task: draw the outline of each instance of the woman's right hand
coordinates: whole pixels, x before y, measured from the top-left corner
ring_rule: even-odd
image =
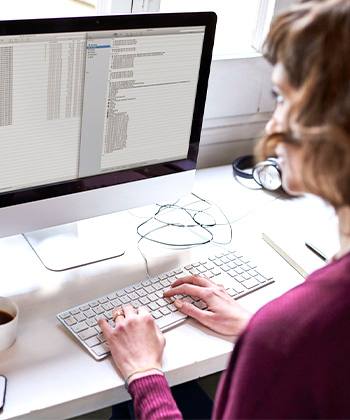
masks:
[[[195,319],[212,330],[225,335],[239,335],[247,325],[252,315],[240,305],[228,294],[223,286],[217,284],[206,278],[197,276],[191,276],[176,280],[171,286],[171,288],[164,292],[164,297],[171,297],[177,295],[182,294],[201,299],[209,307],[205,310],[202,310],[190,303],[177,298],[174,303],[179,311]]]

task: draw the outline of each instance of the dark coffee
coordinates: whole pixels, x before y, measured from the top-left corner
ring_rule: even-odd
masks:
[[[14,316],[5,311],[1,310],[0,311],[0,325],[5,324],[13,320]]]

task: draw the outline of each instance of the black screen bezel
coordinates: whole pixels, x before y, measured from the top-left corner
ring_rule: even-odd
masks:
[[[216,15],[212,12],[199,12],[195,13],[143,14],[128,15],[39,19],[4,21],[0,22],[0,36],[71,32],[81,32],[111,30],[190,26],[205,26],[205,30],[193,116],[188,154],[186,159],[172,161],[129,169],[116,171],[77,179],[0,193],[0,208],[15,205],[97,189],[164,175],[172,174],[195,169],[196,165],[210,69],[216,22]]]

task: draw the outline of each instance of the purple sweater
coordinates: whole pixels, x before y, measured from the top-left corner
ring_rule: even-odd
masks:
[[[311,274],[306,281],[265,306],[255,314],[235,345],[229,364],[221,379],[216,397],[213,418],[218,419],[269,418],[350,418],[350,253],[342,258]],[[160,375],[154,375],[136,380],[128,386],[133,399],[137,418],[150,420],[182,418],[171,395],[166,379]]]

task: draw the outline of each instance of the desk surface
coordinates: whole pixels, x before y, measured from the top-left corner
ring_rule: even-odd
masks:
[[[67,418],[105,407],[129,398],[121,378],[116,372],[110,358],[97,362],[61,327],[56,319],[56,314],[70,307],[105,294],[146,277],[144,261],[137,249],[135,227],[141,222],[133,211],[111,216],[108,223],[115,224],[116,232],[123,237],[127,246],[127,252],[123,257],[97,263],[64,272],[51,272],[44,268],[21,235],[0,240],[1,265],[0,270],[1,279],[0,294],[12,297],[18,304],[20,311],[18,338],[13,346],[0,354],[0,372],[8,377],[6,404],[0,419],[15,418]],[[233,241],[229,248],[239,248],[269,269],[276,279],[275,283],[240,300],[246,308],[255,311],[264,304],[302,281],[302,277],[261,239],[261,233],[271,227],[302,232],[305,226],[316,222],[324,217],[322,208],[317,201],[307,198],[288,200],[279,199],[260,190],[248,189],[234,180],[230,166],[198,170],[194,192],[218,204],[232,223]],[[165,333],[166,345],[164,356],[164,370],[171,386],[219,371],[224,369],[233,346],[231,337],[225,337],[214,333],[192,320],[187,320],[181,325]],[[149,261],[149,268],[152,275],[175,268],[219,249],[212,244],[181,251],[143,245],[143,251]],[[321,262],[305,248],[303,252],[310,266],[319,267]],[[121,217],[124,222],[124,232],[120,228]],[[142,215],[143,209],[138,209],[137,213]]]

